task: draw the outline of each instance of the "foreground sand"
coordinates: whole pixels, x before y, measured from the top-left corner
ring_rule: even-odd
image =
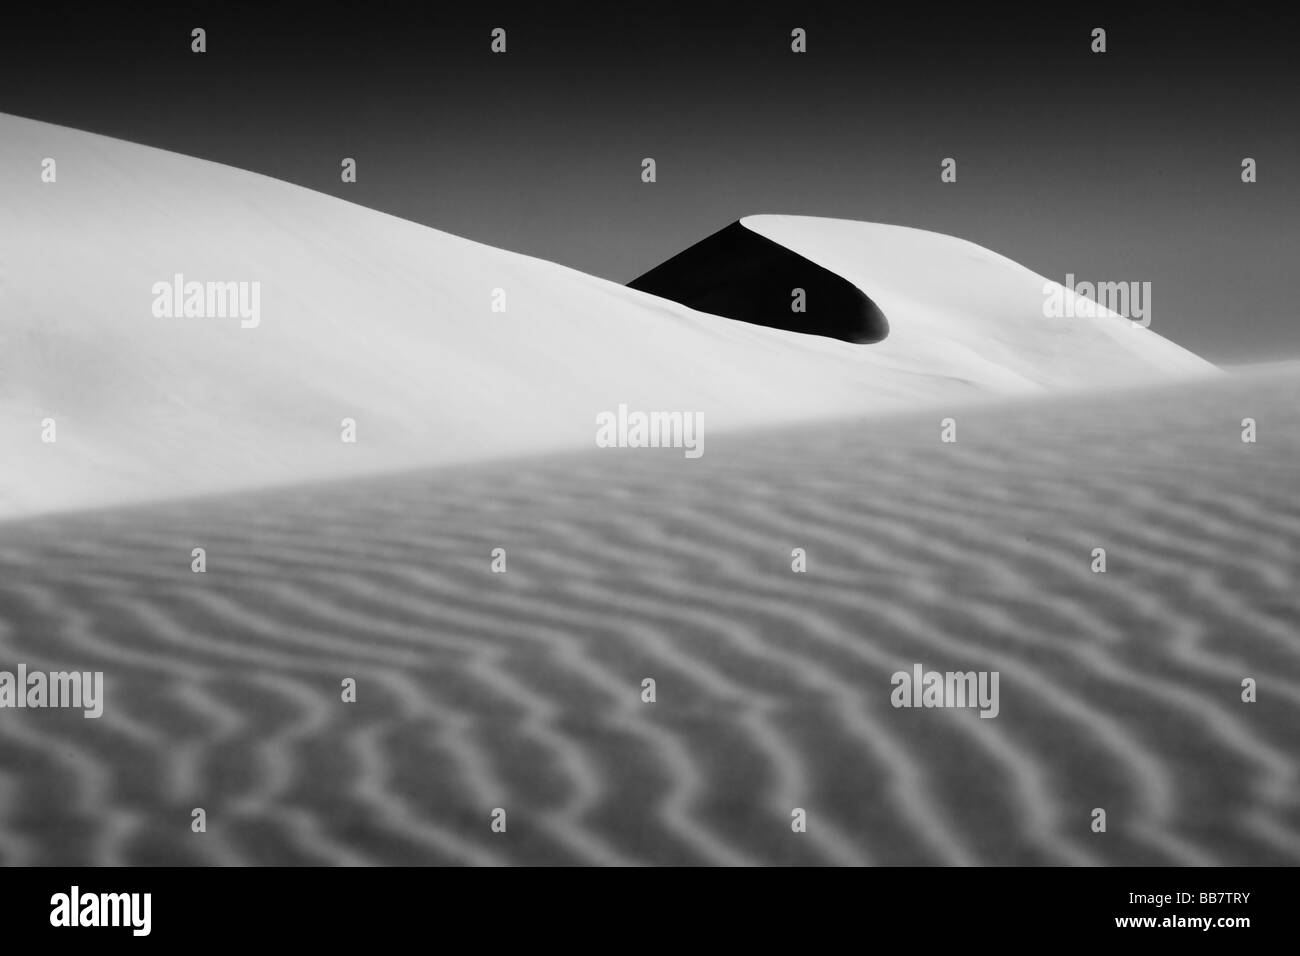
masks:
[[[704,458],[689,462],[673,451],[606,451],[0,524],[0,666],[104,669],[109,687],[103,719],[56,711],[0,711],[0,858],[6,863],[898,863],[1155,864],[1300,862],[1300,619],[1296,559],[1300,533],[1300,370],[1291,366],[1158,390],[958,411],[958,444],[938,442],[938,414],[711,437]],[[999,670],[1002,714],[891,709],[889,674],[918,662],[938,670]],[[1240,420],[1259,420],[1259,444],[1240,443]],[[808,549],[809,573],[790,573],[791,548]],[[208,573],[190,573],[190,548],[207,548]],[[489,573],[489,551],[507,548],[508,573]],[[358,678],[358,703],[339,701],[342,677]],[[1241,703],[1240,680],[1258,679],[1259,703]],[[1108,833],[1089,832],[1092,807],[1108,810]],[[1089,572],[1092,548],[1108,549],[1108,573]],[[191,808],[207,809],[208,833],[190,833]],[[808,833],[790,832],[791,808],[808,810]],[[492,808],[508,810],[507,833],[489,831]],[[656,678],[658,703],[641,703],[640,681]]]

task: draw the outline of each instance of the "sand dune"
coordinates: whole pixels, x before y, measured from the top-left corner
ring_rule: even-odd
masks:
[[[885,311],[891,335],[878,345],[864,346],[732,321],[559,266],[479,244],[246,171],[57,126],[0,114],[0,441],[14,465],[0,471],[0,518],[515,456],[592,447],[596,415],[618,407],[702,413],[710,433],[1001,397],[1212,372],[1210,364],[1112,314],[1085,320],[1043,318],[1043,277],[968,242],[900,227],[793,217],[751,216],[740,225],[786,246],[862,290]],[[243,283],[251,317],[158,315],[156,286]],[[58,161],[56,182],[40,181],[43,157]],[[343,419],[356,422],[357,443],[340,442]],[[57,443],[41,443],[45,420],[55,421]],[[251,315],[253,282],[259,291],[256,322]]]
[[[833,863],[1159,864],[1300,862],[1300,599],[1293,585],[1300,528],[1300,368],[1291,366],[1158,389],[983,406],[957,412],[959,442],[941,445],[934,413],[722,435],[698,462],[667,451],[598,450],[5,523],[0,540],[0,658],[41,667],[102,667],[109,683],[104,717],[12,710],[0,722],[0,859],[7,863]],[[997,669],[1002,675],[1001,714],[891,708],[889,674],[916,662],[940,669]],[[808,549],[809,573],[790,573],[790,548]],[[341,677],[359,679],[358,703],[339,701]],[[1238,440],[1243,416],[1259,420],[1258,444]],[[208,548],[209,572],[190,573],[193,546]],[[1259,679],[1259,702],[1240,702],[1242,677]],[[1089,572],[1090,550],[1108,548],[1107,574]],[[508,573],[489,572],[491,548],[507,548]],[[1091,808],[1108,809],[1108,833],[1089,831]],[[791,808],[808,810],[808,833],[790,832]],[[190,833],[190,810],[207,809],[208,833]],[[489,832],[492,808],[507,809],[507,833]],[[658,702],[641,703],[640,680],[657,679]]]
[[[105,713],[6,709],[0,722],[0,863],[259,863],[1292,863],[1300,861],[1300,655],[1296,637],[1298,366],[1220,375],[1200,358],[1112,313],[1063,321],[1043,317],[1044,277],[964,240],[893,226],[785,216],[749,216],[735,226],[779,247],[773,263],[815,263],[828,288],[880,310],[889,336],[868,346],[733,321],[555,265],[478,244],[243,171],[33,121],[0,117],[0,445],[0,663],[106,672]],[[916,665],[1000,672],[1000,714],[892,708],[890,675]],[[595,416],[620,407],[704,413],[709,454],[594,447]],[[179,275],[198,282],[260,283],[258,319],[158,315],[154,287]],[[957,418],[958,443],[939,442],[939,417]],[[58,158],[56,184],[34,175],[42,156]],[[1238,440],[1244,416],[1259,420],[1258,444]],[[1109,550],[1107,574],[1089,572],[1092,548]],[[1240,701],[1242,678],[1259,680],[1258,703]],[[808,574],[790,572],[794,547],[808,549]],[[509,571],[490,572],[491,549],[506,548]],[[1090,832],[1094,807],[1109,813],[1108,833]],[[340,442],[341,419],[356,420],[358,443]],[[190,571],[194,547],[207,549],[207,573]],[[193,808],[207,811],[207,833],[190,832]],[[507,833],[490,831],[493,808],[507,810]],[[794,807],[808,811],[808,832],[790,830]],[[356,703],[339,699],[345,677],[358,680]],[[57,420],[58,442],[40,442],[44,419]],[[657,680],[657,702],[640,699],[644,677]]]

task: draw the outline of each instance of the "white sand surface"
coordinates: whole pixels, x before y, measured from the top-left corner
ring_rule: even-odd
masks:
[[[246,171],[61,127],[0,114],[0,448],[0,518],[592,446],[596,415],[626,403],[632,410],[702,412],[708,433],[980,400],[1213,372],[1211,366],[1157,335],[1114,316],[1095,319],[1044,319],[1041,277],[987,250],[957,239],[895,226],[793,217],[751,216],[743,224],[848,277],[883,307],[891,336],[878,346],[859,346],[724,320],[548,262],[486,246]],[[260,325],[242,329],[239,318],[155,316],[153,286],[179,274],[187,281],[260,283]],[[47,156],[57,160],[57,182],[42,183],[39,163]],[[356,420],[357,443],[339,440],[345,417]],[[41,443],[44,420],[55,420],[57,442]],[[491,311],[495,289],[505,290],[506,312]]]

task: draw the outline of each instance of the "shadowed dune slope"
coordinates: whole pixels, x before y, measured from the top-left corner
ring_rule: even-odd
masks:
[[[735,222],[694,245],[629,283],[629,287],[679,302],[695,310],[765,326],[839,339],[853,343],[876,343],[888,335],[887,319],[870,299],[847,280]]]
[[[1300,861],[1300,604],[1294,567],[1300,536],[1300,377],[1295,367],[1178,387],[980,407],[958,414],[958,443],[940,444],[935,415],[722,435],[698,461],[667,451],[611,449],[7,523],[0,538],[0,662],[106,671],[105,716],[39,710],[0,713],[0,861],[7,863],[699,863],[1294,864]],[[891,708],[890,674],[918,663],[935,670],[998,670],[1001,714]],[[1259,443],[1240,442],[1241,418],[1259,421]],[[192,807],[208,811],[208,833],[189,832]],[[1089,572],[1094,547],[1108,549],[1107,574]],[[194,546],[208,549],[207,573],[189,571]],[[791,573],[791,549],[807,549],[808,573]],[[340,702],[340,680],[358,680],[357,703]],[[489,831],[494,807],[508,810],[508,833]],[[1258,703],[1241,702],[1242,678],[1258,680]],[[808,833],[791,833],[792,808],[808,811]],[[508,572],[491,574],[489,554],[505,547]],[[1089,830],[1094,807],[1108,811],[1106,834]],[[641,702],[643,678],[657,680],[657,702]]]

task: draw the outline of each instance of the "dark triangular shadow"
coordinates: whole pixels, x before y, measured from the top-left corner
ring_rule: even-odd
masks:
[[[673,300],[696,310],[754,324],[859,343],[878,343],[888,335],[888,323],[883,313],[861,290],[840,276],[736,222],[692,246],[627,284],[632,288]],[[802,289],[804,311],[795,311],[796,289]]]

